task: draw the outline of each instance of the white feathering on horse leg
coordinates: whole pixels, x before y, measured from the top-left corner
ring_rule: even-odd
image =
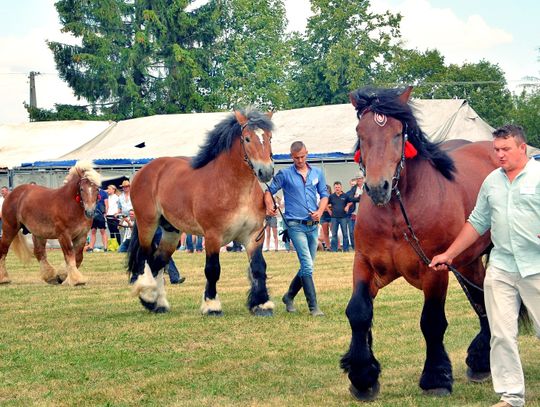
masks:
[[[270,300],[268,300],[268,301],[262,304],[256,305],[256,306],[252,308],[252,311],[258,308],[262,310],[272,310],[275,308],[275,304]]]
[[[217,294],[216,295],[215,299],[207,299],[205,298],[205,294],[203,292],[203,297],[201,306],[200,310],[203,315],[207,315],[210,312],[221,312],[222,310],[221,302],[220,301]]]
[[[170,310],[170,305],[166,297],[166,294],[164,280],[164,269],[163,269],[161,270],[160,270],[156,278],[157,282],[157,299],[156,303],[158,308],[165,308],[167,311]]]
[[[146,302],[151,303],[156,303],[158,295],[157,287],[157,283],[152,274],[149,266],[146,263],[143,275],[139,276],[133,287],[132,294],[139,297]]]

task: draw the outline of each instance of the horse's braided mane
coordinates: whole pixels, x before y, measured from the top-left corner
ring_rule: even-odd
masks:
[[[419,126],[412,110],[410,106],[401,102],[398,97],[403,93],[403,89],[380,89],[368,87],[354,91],[352,95],[356,102],[356,107],[358,118],[368,107],[371,111],[389,116],[401,121],[407,128],[408,139],[418,151],[418,156],[431,161],[436,169],[447,179],[453,180],[456,169],[453,160],[440,148],[439,144],[429,141],[425,134]]]
[[[241,135],[241,127],[234,114],[231,114],[215,126],[215,128],[208,133],[205,141],[200,147],[198,152],[191,162],[191,166],[195,169],[203,167],[223,152],[229,151],[234,140]],[[248,120],[247,127],[251,129],[256,127],[268,131],[273,130],[273,124],[268,116],[252,108],[245,109],[240,111]]]
[[[92,161],[86,160],[81,160],[76,163],[73,167],[71,167],[63,183],[67,183],[73,180],[78,180],[83,177],[85,177],[93,183],[100,186],[101,184],[101,177],[99,173],[94,169]]]

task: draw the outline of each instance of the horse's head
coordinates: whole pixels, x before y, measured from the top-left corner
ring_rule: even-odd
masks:
[[[274,164],[272,156],[271,140],[272,136],[272,124],[270,120],[273,112],[269,112],[265,115],[255,111],[249,111],[245,114],[239,111],[235,111],[235,117],[241,127],[241,132],[240,141],[242,144],[246,162],[250,167],[260,182],[268,182],[272,179],[274,172]]]
[[[382,207],[390,201],[393,187],[402,165],[406,147],[414,149],[413,145],[407,144],[406,123],[411,119],[412,115],[405,117],[397,114],[393,116],[393,112],[410,112],[407,103],[413,87],[408,87],[401,95],[393,90],[377,91],[370,89],[356,91],[350,94],[350,100],[357,110],[358,122],[356,129],[358,139],[357,144],[357,153],[365,171],[365,181],[364,186],[365,190],[375,204]]]
[[[87,218],[92,219],[94,215],[99,197],[99,187],[101,184],[101,177],[99,173],[93,169],[91,162],[78,161],[75,166],[71,168],[65,181],[66,183],[73,182],[77,182],[77,189],[75,199],[84,209],[84,213]]]
[[[79,182],[79,187],[78,196],[81,205],[84,209],[85,216],[91,220],[94,216],[94,215],[99,197],[99,185],[95,183],[89,178],[82,176]]]

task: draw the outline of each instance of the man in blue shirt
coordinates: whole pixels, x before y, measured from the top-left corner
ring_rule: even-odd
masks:
[[[272,196],[281,189],[283,190],[285,206],[284,221],[287,227],[288,234],[295,248],[300,264],[300,269],[292,281],[288,291],[282,298],[288,312],[296,312],[293,301],[297,293],[303,287],[310,312],[312,316],[324,316],[323,312],[318,307],[312,275],[314,262],[318,243],[318,224],[328,202],[328,195],[324,173],[318,168],[310,166],[307,162],[308,153],[306,147],[302,141],[297,141],[291,144],[290,150],[294,165],[278,171],[265,194],[265,202],[268,216],[276,216],[276,210]]]
[[[455,240],[445,252],[432,258],[430,266],[438,270],[447,270],[446,264],[451,264],[453,259],[475,242],[479,237],[490,229],[493,246],[484,283],[484,293],[487,315],[491,331],[490,363],[494,390],[501,395],[501,401],[493,406],[500,407],[522,407],[525,403],[525,383],[518,348],[518,319],[520,304],[524,303],[534,324],[536,332],[540,338],[540,162],[526,158],[526,139],[521,126],[507,125],[494,131],[494,148],[500,167],[487,176],[482,185],[473,211]]]

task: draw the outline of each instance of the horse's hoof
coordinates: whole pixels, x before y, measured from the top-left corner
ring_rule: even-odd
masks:
[[[349,390],[352,396],[359,401],[369,402],[374,400],[378,397],[380,390],[380,385],[378,380],[373,386],[365,390],[361,391],[359,390],[351,383],[349,387]]]
[[[477,383],[483,383],[490,379],[491,375],[490,371],[480,372],[476,372],[471,369],[472,368],[467,368],[467,377],[470,382]]]
[[[60,285],[62,283],[67,279],[67,274],[60,274],[56,275],[56,279]]]
[[[223,314],[222,310],[210,310],[204,315],[210,316],[219,317],[223,316]]]
[[[139,299],[144,308],[148,310],[148,311],[155,312],[156,308],[158,308],[157,306],[157,302],[150,302],[146,301],[140,297],[139,298]]]
[[[450,390],[446,388],[435,388],[431,389],[423,390],[423,394],[429,396],[441,397],[448,396],[452,393],[451,392]]]
[[[57,285],[62,284],[62,281],[57,278],[59,277],[56,276],[52,278],[44,281],[47,282],[45,283],[52,285]]]
[[[273,310],[271,309],[266,309],[258,307],[254,307],[251,311],[251,312],[254,316],[263,317],[272,317],[273,315]]]
[[[7,279],[1,279],[0,282],[0,284],[7,284],[11,283],[11,280]]]
[[[160,307],[156,307],[153,311],[155,313],[166,313],[170,310],[167,307],[163,306],[158,306]]]

